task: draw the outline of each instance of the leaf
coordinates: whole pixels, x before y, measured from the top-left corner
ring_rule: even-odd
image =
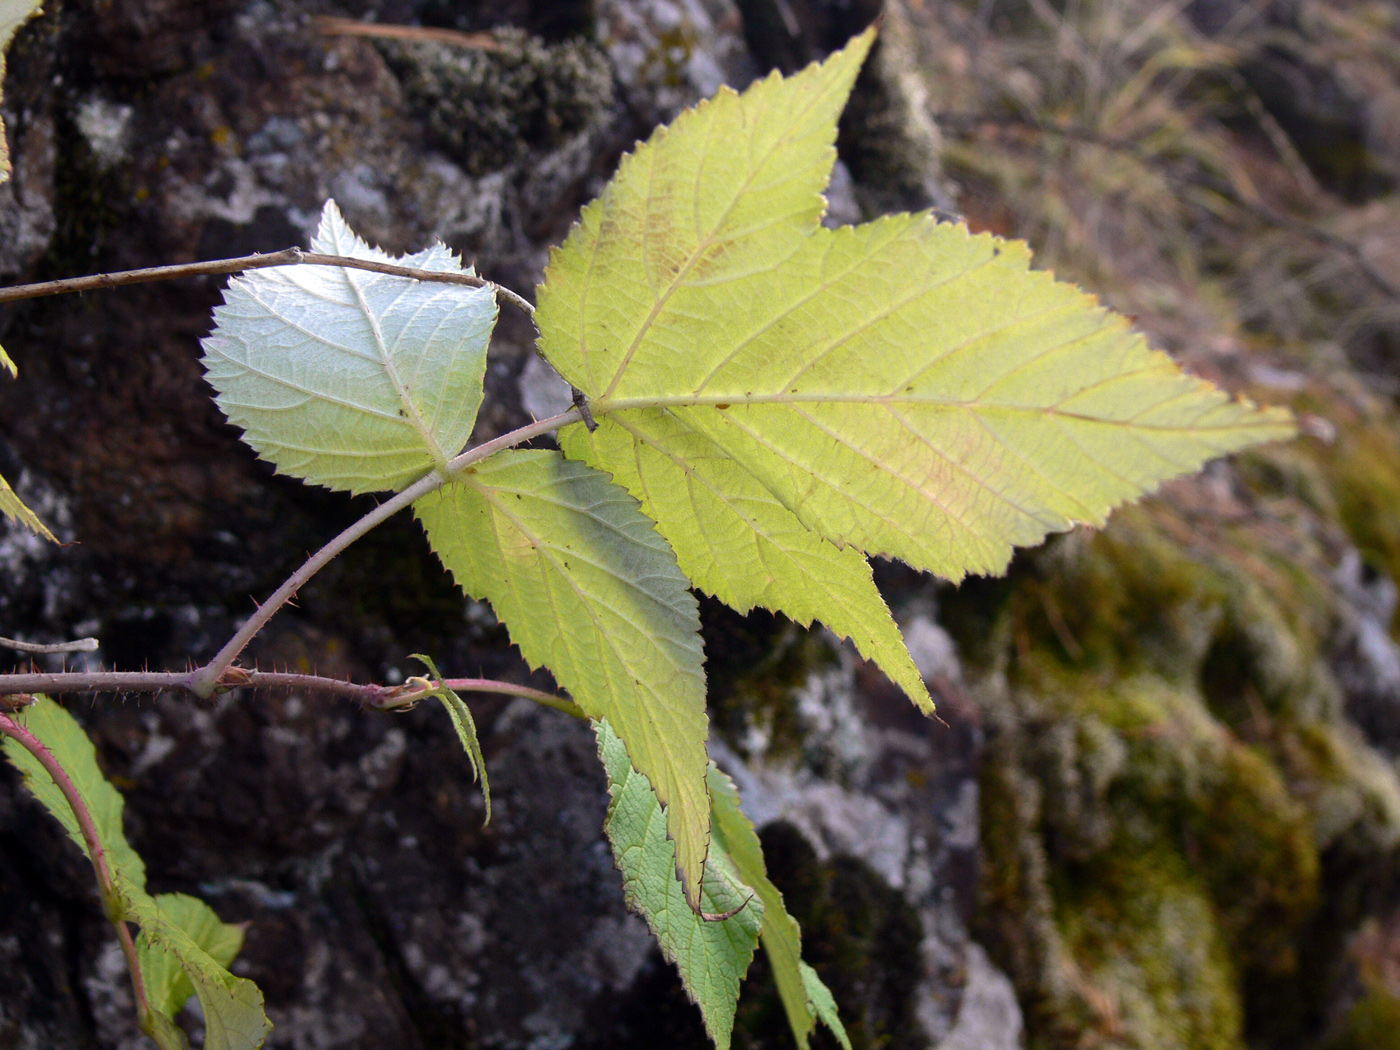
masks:
[[[821,192],[831,169],[837,116],[872,39],[870,30],[830,59],[785,80],[774,74],[739,96],[727,90],[679,118],[631,155],[551,260],[539,297],[540,348],[553,366],[587,396],[600,429],[590,438],[574,427],[560,433],[565,451],[613,474],[640,498],[699,585],[742,609],[755,602],[805,621],[814,615],[854,641],[922,704],[874,591],[851,562],[856,552],[895,557],[950,579],[1003,570],[1013,549],[1080,522],[1102,523],[1110,509],[1217,455],[1292,433],[1288,413],[1238,402],[1181,370],[1079,289],[1030,270],[1026,246],[906,214],[833,231],[820,227]],[[807,588],[826,563],[830,588],[852,596],[858,615]],[[798,525],[825,542],[796,554]],[[852,552],[840,564],[827,547]]]
[[[474,720],[468,707],[456,692],[446,686],[445,681],[430,657],[420,654],[411,654],[411,658],[423,663],[439,685],[433,694],[444,704],[472,768],[474,780],[480,780],[483,791],[485,811],[483,826],[490,823],[491,803],[489,780]]]
[[[810,1005],[817,1017],[834,1035],[845,1050],[853,1050],[849,1038],[840,1020],[833,996],[812,967],[804,962],[800,964],[801,975],[809,998]]]
[[[124,879],[118,879],[119,891],[125,903],[125,917],[139,924],[147,955],[163,954],[180,967],[201,1004],[205,1025],[205,1050],[256,1050],[261,1047],[272,1027],[264,1012],[262,993],[252,981],[234,976],[153,898]],[[226,947],[227,934],[214,933],[214,948]]]
[[[245,429],[244,439],[281,471],[327,487],[356,493],[399,489],[448,461],[469,439],[482,398],[486,351],[497,313],[494,290],[430,282],[339,267],[298,265],[252,271],[229,282],[224,304],[215,310],[216,329],[203,340],[206,374],[229,421]],[[327,200],[311,250],[444,272],[469,273],[441,242],[415,255],[397,258],[370,247],[349,229],[334,202]]]
[[[593,433],[580,426],[565,428],[559,438],[565,454],[614,473],[614,480],[628,488],[673,547],[683,572],[697,585],[742,613],[757,605],[781,611],[804,626],[819,618],[835,633],[850,638],[863,655],[873,661],[921,707],[932,712],[933,703],[883,599],[873,581],[869,563],[853,548],[840,549],[812,532],[749,473],[710,441],[672,415],[654,417],[644,438],[630,429],[627,419],[605,418]]]
[[[17,377],[17,367],[14,362],[3,349],[3,347],[0,347],[0,367],[9,372],[12,377]],[[4,133],[0,130],[0,134]]]
[[[728,776],[711,764],[709,771],[709,783],[712,806],[714,836],[712,849],[721,849],[733,865],[739,879],[754,890],[763,906],[763,921],[760,938],[774,976],[780,998],[799,1049],[807,1050],[816,1019],[809,1002],[810,997],[802,971],[800,926],[786,909],[782,894],[768,877],[760,841],[751,822],[741,809],[736,788]]]
[[[122,826],[123,798],[100,773],[93,744],[73,717],[58,704],[41,695],[18,716],[25,728],[45,745],[69,777],[93,820],[113,884],[103,903],[112,922],[128,920],[139,923],[138,957],[152,1014],[142,1021],[162,1048],[182,1048],[187,1042],[172,1018],[192,992],[198,995],[205,1012],[206,1050],[257,1050],[272,1027],[262,1011],[262,994],[251,981],[235,977],[225,969],[243,943],[240,928],[221,923],[205,903],[178,893],[152,898],[145,890],[145,863],[126,840]],[[92,860],[73,810],[47,770],[22,744],[7,735],[2,742],[6,756],[20,771],[27,786]]]
[[[17,30],[31,17],[39,13],[42,0],[0,0],[0,87],[3,87],[6,71],[5,55]],[[6,130],[0,118],[0,182],[7,180],[11,172]],[[0,358],[13,374],[13,366],[0,350]]]
[[[115,876],[118,872],[136,888],[143,890],[145,883],[145,863],[126,840],[122,824],[124,800],[100,772],[93,743],[70,713],[50,698],[39,696],[15,718],[46,746],[66,772],[90,813],[110,869]],[[22,744],[8,736],[2,741],[6,757],[21,772],[26,787],[61,824],[88,857],[92,859],[78,822],[68,802],[48,772]]]
[[[729,1050],[740,983],[750,964],[765,917],[764,901],[736,876],[731,861],[717,837],[708,857],[700,910],[712,915],[734,913],[721,920],[708,919],[688,907],[682,886],[675,876],[674,845],[666,838],[665,817],[647,778],[632,767],[625,746],[605,719],[595,723],[600,755],[608,775],[611,801],[604,827],[623,878],[627,904],[646,919],[668,960],[676,964],[688,995],[699,1007],[707,1031],[719,1050]]]
[[[240,926],[224,923],[204,901],[184,894],[168,893],[153,897],[155,905],[165,920],[177,926],[221,967],[226,969],[241,950],[245,934]],[[138,956],[145,983],[148,1000],[153,1009],[171,1018],[178,1014],[194,991],[194,986],[172,952],[155,947],[144,932],[137,942]]]
[[[60,542],[29,507],[22,502],[2,476],[0,478],[0,512],[44,538],[56,543]]]
[[[709,803],[705,787],[707,720],[697,605],[668,545],[630,496],[599,472],[549,451],[513,451],[498,453],[413,505],[433,548],[467,594],[489,601],[532,667],[545,666],[591,718],[609,720],[625,743],[635,766],[649,778],[667,809],[667,830],[677,846],[677,862],[692,908],[700,905],[700,879],[709,839]]]

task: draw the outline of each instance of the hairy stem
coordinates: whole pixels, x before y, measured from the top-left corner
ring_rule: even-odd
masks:
[[[97,827],[85,800],[59,761],[40,740],[9,715],[0,714],[0,733],[14,739],[36,759],[49,775],[68,803],[78,825],[98,882],[105,912],[118,933],[130,973],[138,1016],[145,1019],[149,1013],[149,1006],[134,944],[125,920],[113,913],[113,903],[118,897],[113,877]]]
[[[188,688],[197,695],[206,698],[212,695],[224,674],[251,640],[281,607],[322,568],[351,544],[379,524],[422,497],[445,485],[452,475],[500,450],[514,446],[580,419],[579,411],[575,408],[513,431],[461,453],[447,464],[447,476],[435,471],[406,488],[346,529],[313,555],[269,597],[209,663],[190,674]]]
[[[371,260],[304,251],[296,246],[278,252],[218,260],[146,268],[0,288],[0,303],[31,298],[159,281],[191,276],[231,274],[253,269],[302,264],[329,265],[413,278],[422,281],[494,288],[497,293],[533,317],[534,307],[520,295],[484,278],[458,273],[425,270]]]
[[[154,693],[166,691],[193,692],[190,672],[40,672],[0,675],[0,696],[35,694],[55,695],[85,692],[123,692]],[[356,683],[344,680],[309,674],[247,670],[233,667],[218,685],[222,688],[292,688],[352,700],[372,709],[390,711],[411,706],[432,693],[431,689]],[[523,685],[484,678],[447,679],[443,684],[455,691],[519,696],[577,717],[586,717],[573,702],[563,697]]]

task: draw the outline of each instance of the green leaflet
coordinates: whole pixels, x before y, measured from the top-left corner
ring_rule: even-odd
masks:
[[[873,661],[921,707],[931,712],[933,703],[872,576],[868,562],[855,548],[840,549],[811,531],[748,472],[703,435],[691,429],[673,413],[650,413],[644,435],[624,413],[604,418],[591,435],[584,426],[566,427],[559,436],[565,454],[614,473],[614,479],[637,497],[672,546],[683,571],[698,586],[743,613],[757,605],[781,611],[804,626],[819,618],[838,635],[850,638],[862,655]]]
[[[156,953],[166,954],[177,963],[188,980],[203,1009],[205,1025],[205,1050],[256,1050],[263,1045],[271,1026],[264,1013],[262,993],[253,982],[231,974],[152,898],[123,879],[119,879],[119,892],[126,902],[124,917],[141,926],[141,941],[147,945],[148,957]]]
[[[923,704],[877,593],[853,564],[859,553],[893,556],[952,579],[1004,569],[1013,549],[1080,522],[1101,523],[1112,508],[1217,455],[1292,433],[1288,413],[1237,402],[1180,369],[1079,289],[1030,270],[1026,246],[909,214],[831,231],[820,226],[820,193],[830,172],[837,117],[872,37],[869,31],[825,62],[785,80],[773,75],[739,96],[727,91],[680,117],[632,154],[553,257],[538,299],[542,350],[556,370],[590,397],[597,433],[562,432],[565,451],[613,474],[641,500],[698,584],[742,609],[756,602],[805,622],[815,616],[844,634]],[[809,590],[814,563],[828,582],[858,613]],[[798,525],[815,538],[798,542]]]
[[[456,455],[468,441],[482,399],[486,351],[498,311],[493,289],[428,282],[340,267],[299,265],[251,271],[229,282],[223,305],[215,309],[216,328],[203,340],[205,369],[218,403],[231,422],[245,429],[244,439],[281,471],[321,485],[356,493],[400,489]],[[445,272],[464,273],[456,257],[441,243],[414,255],[396,258],[372,248],[350,230],[333,201],[327,201],[311,250]]]
[[[243,929],[239,926],[222,922],[214,911],[202,900],[185,894],[167,893],[152,898],[164,920],[179,927],[219,966],[226,969],[241,950],[244,938]],[[172,953],[155,946],[144,929],[136,945],[149,1001],[154,1009],[172,1018],[178,1013],[195,990],[189,976]]]
[[[6,70],[5,55],[16,31],[31,17],[40,12],[41,0],[0,0],[0,87],[3,86]],[[11,171],[6,130],[0,118],[0,182],[7,180]],[[0,361],[13,373],[13,366],[0,350]]]
[[[422,654],[411,654],[411,658],[419,661],[425,665],[434,679],[440,684],[434,694],[440,700],[447,711],[472,768],[474,779],[482,783],[485,811],[483,825],[489,824],[491,815],[491,801],[489,780],[474,720],[468,707],[456,692],[446,686],[445,681],[430,657]]]
[[[849,1038],[839,1017],[833,996],[812,967],[804,962],[799,964],[802,978],[809,1000],[809,1005],[819,1019],[835,1036],[845,1050],[853,1050]]]
[[[604,827],[623,877],[627,904],[646,919],[667,958],[677,966],[688,994],[699,1006],[706,1029],[719,1050],[729,1049],[740,983],[749,966],[765,919],[765,902],[740,880],[717,835],[707,861],[700,910],[711,915],[734,913],[721,920],[708,919],[688,908],[682,885],[675,876],[674,846],[666,837],[666,818],[647,778],[632,768],[625,746],[605,719],[595,722],[600,756],[607,771],[611,800]]]
[[[705,786],[707,721],[697,605],[668,545],[629,495],[597,471],[549,451],[510,451],[498,453],[413,505],[433,548],[467,594],[489,601],[532,667],[547,666],[587,715],[610,722],[667,807],[667,830],[677,846],[677,863],[692,907],[699,907],[700,881],[709,840],[709,802]]]
[[[0,512],[23,525],[44,538],[56,543],[57,539],[30,508],[21,501],[3,477],[0,477]]]
[[[43,743],[61,764],[86,804],[113,872],[120,871],[139,889],[145,886],[145,863],[126,840],[122,823],[124,800],[100,772],[93,744],[76,720],[60,704],[41,696],[15,719]],[[16,740],[5,736],[3,746],[6,757],[21,772],[26,787],[63,826],[75,843],[92,859],[76,818],[58,786],[35,757]]]
[[[198,994],[206,1018],[205,1050],[258,1050],[272,1026],[262,1011],[262,995],[253,982],[233,976],[226,968],[242,945],[242,929],[222,922],[202,901],[179,894],[164,894],[154,898],[145,892],[145,863],[126,841],[122,825],[123,799],[100,773],[93,744],[70,714],[51,700],[41,697],[15,718],[55,756],[81,796],[97,830],[114,886],[103,905],[112,921],[130,921],[139,924],[138,958],[151,1012],[141,1023],[164,1050],[180,1050],[188,1044],[173,1018],[190,994]],[[28,788],[87,854],[87,846],[73,811],[47,770],[17,741],[7,735],[3,741],[4,754],[20,771]]]
[[[753,888],[764,907],[761,938],[787,1018],[799,1048],[807,1050],[816,1019],[809,1001],[810,994],[804,982],[800,926],[787,911],[781,893],[768,878],[760,842],[751,821],[741,812],[737,791],[731,779],[711,764],[708,772],[712,805],[715,847],[723,851],[733,865],[740,880]]]

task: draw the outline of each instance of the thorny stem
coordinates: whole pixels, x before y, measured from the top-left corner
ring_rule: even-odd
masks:
[[[192,692],[189,673],[96,671],[51,673],[35,672],[0,676],[0,685],[5,695],[21,696],[38,693],[50,695],[84,692],[150,692],[173,691]],[[318,675],[250,670],[231,668],[219,682],[219,689],[246,688],[293,688],[352,700],[375,710],[397,710],[409,707],[431,694],[432,690],[358,683]],[[489,693],[524,697],[568,714],[584,717],[574,702],[553,694],[514,683],[481,678],[447,679],[443,684],[457,692]]]
[[[318,676],[254,671],[234,667],[235,660],[267,622],[321,569],[355,541],[404,508],[446,484],[452,477],[496,452],[522,443],[582,419],[579,407],[519,428],[461,453],[447,464],[446,475],[434,470],[353,523],[314,554],[272,594],[208,663],[190,672],[36,672],[0,675],[0,696],[89,691],[187,691],[206,700],[218,690],[239,687],[299,687],[344,696],[373,707],[398,707],[417,698],[377,685],[362,685]],[[458,688],[462,691],[506,692],[529,697],[573,715],[578,709],[570,702],[539,691],[474,678]]]
[[[447,483],[452,475],[504,448],[508,448],[580,419],[577,408],[518,429],[463,452],[448,463],[446,477],[437,471],[433,471],[360,519],[328,543],[290,576],[240,629],[210,662],[189,676],[189,690],[206,699],[213,694],[222,677],[245,647],[273,615],[317,572],[351,544],[386,519]]]
[[[114,903],[119,897],[101,838],[86,802],[59,761],[40,740],[9,715],[0,714],[0,733],[15,740],[35,757],[62,793],[76,819],[99,885],[105,913],[117,932],[130,973],[138,1016],[144,1019],[150,1015],[150,1009],[134,943],[126,921],[114,912]]]
[[[100,289],[193,276],[231,274],[253,269],[302,264],[329,265],[406,277],[423,281],[493,288],[496,293],[533,317],[534,307],[525,299],[509,289],[480,277],[460,273],[426,270],[358,258],[304,251],[296,246],[278,252],[218,260],[146,268],[0,288],[0,303],[30,298]]]

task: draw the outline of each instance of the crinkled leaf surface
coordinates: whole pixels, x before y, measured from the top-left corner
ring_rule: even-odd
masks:
[[[737,789],[730,778],[711,763],[708,777],[712,802],[713,848],[724,852],[741,881],[754,890],[764,907],[760,940],[768,959],[785,1012],[799,1049],[807,1050],[816,1020],[802,971],[800,926],[787,910],[781,893],[768,877],[760,841],[751,821],[741,810]]]
[[[493,289],[430,282],[339,267],[301,265],[254,270],[230,282],[223,305],[215,309],[216,328],[203,342],[206,374],[228,419],[245,430],[245,440],[281,471],[318,484],[355,493],[399,489],[456,455],[467,443],[482,399],[486,351],[498,311]],[[333,201],[327,201],[311,250],[444,272],[470,273],[442,243],[414,255],[396,258],[371,247],[351,231]]]
[[[721,920],[708,919],[689,908],[682,886],[675,876],[674,845],[667,839],[665,815],[647,778],[631,766],[626,748],[605,719],[595,722],[600,754],[608,776],[611,800],[604,827],[623,877],[627,904],[646,919],[667,958],[677,965],[686,991],[699,1007],[708,1032],[719,1050],[729,1049],[740,983],[750,964],[765,919],[765,901],[740,879],[718,836],[710,849],[700,901],[701,910],[712,915],[734,914]]]
[[[706,789],[708,719],[705,711],[703,661],[697,605],[667,543],[630,495],[601,473],[549,450],[500,452],[413,505],[432,546],[466,592],[489,601],[532,666],[546,665],[590,717],[609,721],[666,806],[666,827],[677,848],[677,862],[693,906],[699,906],[699,881],[709,840],[709,804]]]
[[[0,0],[0,87],[3,87],[6,70],[5,57],[14,35],[21,25],[40,10],[42,0]],[[8,179],[11,171],[6,132],[2,119],[0,119],[0,183]],[[0,358],[8,361],[0,350]],[[8,366],[13,373],[13,364]]]
[[[540,295],[541,349],[555,368],[588,396],[601,428],[590,438],[568,430],[560,436],[566,451],[610,472],[643,501],[699,586],[742,608],[757,602],[805,621],[814,614],[855,643],[923,703],[872,583],[854,568],[855,552],[892,556],[950,579],[1004,569],[1013,548],[1080,522],[1101,523],[1111,508],[1219,454],[1292,433],[1287,413],[1255,408],[1189,376],[1079,289],[1030,270],[1026,246],[911,214],[829,231],[819,225],[839,112],[872,39],[869,31],[823,64],[786,79],[773,75],[739,96],[727,90],[660,130],[630,157],[552,259]],[[856,597],[858,616],[848,617],[808,587],[798,564],[821,552],[831,586]],[[799,525],[821,541],[797,554]],[[722,511],[706,491],[730,493]],[[739,486],[732,463],[753,479]],[[863,639],[851,619],[873,625]],[[829,547],[853,551],[840,563]]]

